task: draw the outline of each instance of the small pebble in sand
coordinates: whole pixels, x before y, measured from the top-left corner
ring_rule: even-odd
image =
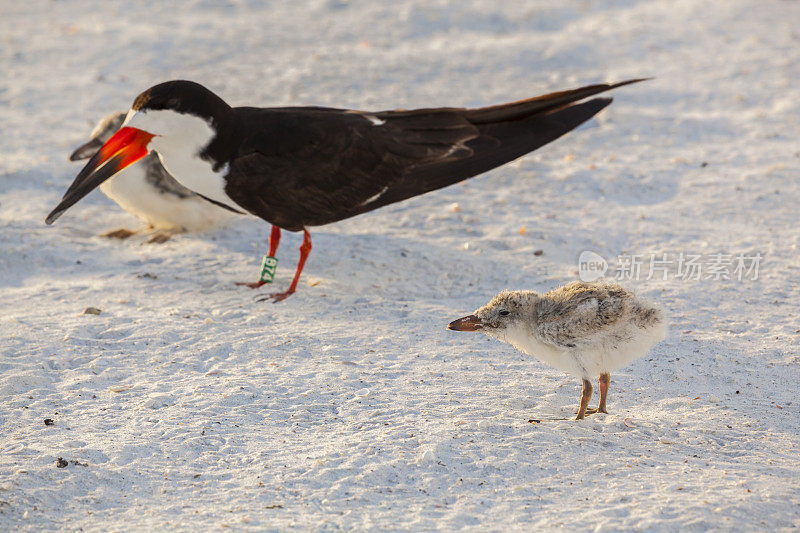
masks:
[[[50,426],[54,425],[54,420],[50,418],[45,418],[44,421],[44,425],[46,426]]]
[[[102,311],[98,308],[94,307],[87,307],[83,312],[82,314],[87,315],[97,315],[101,314]]]

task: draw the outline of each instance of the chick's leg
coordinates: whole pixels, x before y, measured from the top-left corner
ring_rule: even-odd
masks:
[[[610,385],[610,373],[604,373],[599,376],[600,392],[600,400],[597,412],[608,414],[606,407],[606,401],[608,392]]]
[[[610,374],[606,373],[600,375],[599,379],[600,387],[600,395],[601,393],[600,402],[598,408],[593,408],[587,409],[585,414],[589,415],[597,413],[603,413],[608,414],[606,407],[606,400],[610,382]]]
[[[579,410],[576,417],[576,420],[583,420],[587,410],[587,408],[592,395],[592,386],[590,381],[584,379],[582,387],[582,395]]]

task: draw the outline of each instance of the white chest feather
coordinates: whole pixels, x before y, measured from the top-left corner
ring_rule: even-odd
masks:
[[[200,155],[213,139],[217,132],[204,120],[195,116],[167,110],[129,113],[125,125],[142,129],[155,135],[147,147],[157,153],[162,164],[177,181],[189,189],[202,195],[236,209],[237,205],[225,192],[225,183],[224,176],[227,172],[227,165],[215,172],[211,162],[202,159]]]
[[[124,169],[100,185],[100,190],[124,209],[140,218],[156,229],[168,231],[202,231],[220,225],[231,218],[232,213],[214,205],[196,196],[181,198],[174,194],[163,192],[147,181],[145,170],[138,163]]]
[[[574,373],[574,365],[573,358],[564,350],[542,342],[535,337],[527,328],[521,326],[507,328],[502,336],[498,336],[498,339],[510,344],[520,351],[524,353],[535,357],[544,363],[556,368],[567,372]]]
[[[666,322],[662,320],[647,328],[639,328],[628,320],[623,320],[614,327],[585,337],[579,340],[578,345],[572,348],[559,348],[543,342],[528,328],[522,325],[507,328],[495,335],[500,340],[508,343],[524,353],[531,355],[551,366],[581,378],[588,379],[601,373],[610,372],[622,367],[645,354],[652,345],[663,340],[666,334]]]

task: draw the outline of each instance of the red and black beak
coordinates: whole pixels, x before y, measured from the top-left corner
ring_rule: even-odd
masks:
[[[130,127],[123,127],[112,136],[88,162],[75,179],[66,192],[58,206],[45,219],[46,224],[51,224],[65,211],[102,183],[118,172],[142,158],[148,153],[148,144],[154,135],[145,131]],[[80,148],[73,155],[77,154]]]
[[[456,320],[448,324],[447,329],[452,330],[473,332],[478,331],[484,327],[484,325],[480,318],[474,315],[469,315]]]

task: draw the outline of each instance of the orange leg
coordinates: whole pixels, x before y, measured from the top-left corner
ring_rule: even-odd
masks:
[[[607,394],[609,389],[610,383],[610,373],[604,373],[599,376],[600,390],[600,400],[598,408],[598,412],[607,414],[606,405]]]
[[[598,413],[603,413],[608,414],[606,407],[606,402],[610,381],[610,373],[604,373],[599,376],[600,392],[600,400],[598,408],[587,409],[585,413],[587,415]]]
[[[136,231],[132,231],[122,228],[110,231],[100,234],[100,236],[110,238],[122,239],[126,239],[137,233]]]
[[[584,379],[582,389],[582,395],[579,410],[576,417],[576,420],[580,420],[584,419],[585,414],[587,410],[588,405],[592,395],[592,385],[588,380]]]
[[[306,261],[310,253],[312,246],[310,235],[308,231],[304,229],[304,237],[303,242],[300,247],[300,256],[295,274],[292,282],[287,291],[270,294],[269,296],[276,302],[282,301],[295,292],[298,282]]]
[[[272,225],[269,241],[269,257],[275,257],[281,237],[281,231],[278,226]],[[262,286],[268,282],[259,280],[259,281],[253,283],[245,282],[237,282],[236,285],[249,287],[254,289]]]

